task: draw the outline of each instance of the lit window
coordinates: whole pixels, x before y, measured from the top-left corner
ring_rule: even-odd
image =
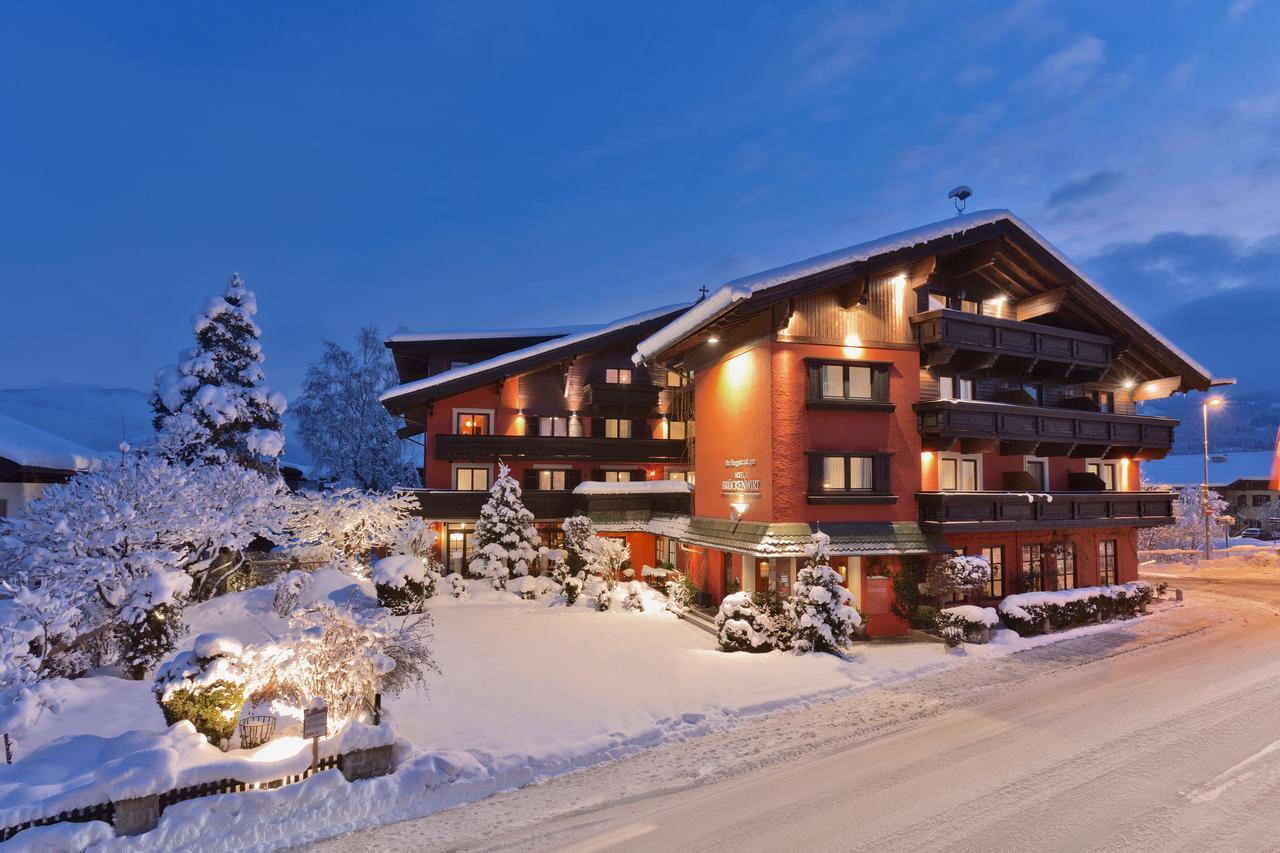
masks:
[[[486,413],[458,411],[455,415],[456,434],[465,435],[489,435],[490,416]]]
[[[539,417],[539,436],[568,436],[568,419],[564,417]]]
[[[874,491],[874,466],[872,457],[859,455],[820,456],[820,464],[816,471],[821,480],[812,491],[816,493],[823,492],[837,492]]]
[[[1118,583],[1117,544],[1117,540],[1099,540],[1098,545],[1098,558],[1100,581],[1101,585],[1112,585]]]
[[[1025,591],[1041,591],[1043,587],[1043,571],[1044,565],[1043,546],[1039,544],[1024,544],[1021,549],[1022,561],[1021,569]]]
[[[538,470],[538,489],[543,490],[564,490],[566,487],[566,470]]]
[[[1086,468],[1087,472],[1094,474],[1103,481],[1105,490],[1116,490],[1117,486],[1117,479],[1116,475],[1117,463],[1112,462],[1099,461],[1088,461]]]
[[[668,437],[671,439],[684,440],[687,436],[687,425],[685,421],[668,421]]]
[[[990,597],[1000,597],[1004,595],[1003,579],[1004,557],[1004,546],[988,546],[981,549],[982,555],[989,562],[991,569],[991,574],[988,591]]]
[[[846,489],[845,468],[845,457],[824,457],[823,462],[823,489],[830,491],[842,491]]]
[[[605,438],[630,438],[632,424],[629,419],[621,419],[609,418],[605,420]]]
[[[632,471],[604,471],[604,482],[619,483],[632,481]]]
[[[666,373],[666,385],[670,388],[676,388],[683,387],[685,384],[684,376],[675,371],[669,370]]]
[[[955,454],[939,454],[939,490],[944,491],[979,491],[981,487],[980,471],[981,467],[981,457],[976,455],[966,456]]]
[[[1077,583],[1075,547],[1074,542],[1069,542],[1060,548],[1055,550],[1054,556],[1057,568],[1057,590],[1076,589]]]
[[[810,399],[887,402],[887,366],[858,364],[823,364],[810,366]],[[877,373],[881,374],[877,382]]]
[[[618,369],[610,368],[605,371],[606,384],[631,384],[632,380],[632,371],[629,369]]]
[[[489,489],[489,469],[484,467],[459,467],[454,469],[454,489],[464,491],[482,491]]]
[[[939,377],[939,399],[952,400],[974,400],[974,384],[972,379],[944,375]]]

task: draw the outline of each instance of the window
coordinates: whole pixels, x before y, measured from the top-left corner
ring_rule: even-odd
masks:
[[[677,388],[684,387],[685,383],[685,377],[676,371],[670,370],[666,370],[666,386],[669,388]]]
[[[966,313],[978,314],[982,314],[982,306],[980,302],[974,300],[962,299],[959,302],[960,310]]]
[[[939,491],[981,491],[981,457],[977,455],[964,455],[944,453],[939,455]]]
[[[888,403],[888,366],[877,364],[826,363],[809,363],[809,401],[847,401],[857,403]]]
[[[538,490],[564,490],[566,487],[566,470],[561,469],[549,470],[543,470],[541,469],[537,471],[538,477]]]
[[[1024,591],[1041,591],[1043,587],[1043,574],[1044,566],[1043,547],[1039,544],[1024,544],[1021,549],[1022,559],[1022,564],[1021,568]]]
[[[1094,474],[1101,478],[1104,484],[1104,488],[1109,491],[1117,489],[1117,478],[1116,473],[1117,467],[1117,463],[1097,460],[1087,462],[1086,469],[1088,473]]]
[[[939,376],[939,399],[954,400],[974,400],[974,384],[972,379],[949,376]]]
[[[1095,390],[1090,392],[1088,396],[1097,404],[1101,412],[1110,413],[1115,413],[1115,392]]]
[[[486,467],[479,467],[459,466],[454,468],[454,489],[464,491],[479,491],[488,490],[490,486],[489,480],[491,471]]]
[[[987,560],[991,567],[991,577],[989,583],[988,593],[990,597],[1002,597],[1004,593],[1004,546],[988,546],[981,549],[983,557]]]
[[[621,482],[632,482],[632,476],[634,472],[626,470],[620,471],[604,471],[604,482],[620,483]]]
[[[455,411],[455,433],[461,435],[490,435],[490,422],[491,416],[488,412]]]
[[[874,457],[863,455],[823,455],[816,457],[816,473],[819,479],[817,483],[811,483],[811,494],[829,493],[868,492],[876,491]]]
[[[1062,547],[1055,549],[1055,560],[1057,571],[1057,589],[1062,590],[1077,588],[1076,555],[1074,542],[1068,542]]]
[[[1112,585],[1118,583],[1117,550],[1117,540],[1099,540],[1098,545],[1099,579],[1101,585]]]
[[[666,478],[669,480],[677,480],[686,482],[692,485],[695,483],[695,471],[686,469],[678,470],[667,469]]]
[[[565,417],[538,417],[538,434],[541,436],[559,436],[563,437],[568,435],[568,419]]]
[[[930,292],[927,297],[927,305],[929,311],[940,309],[948,308],[948,299],[944,295],[936,293]]]
[[[604,424],[605,428],[604,432],[606,438],[631,438],[632,421],[627,419],[606,418]]]
[[[672,420],[667,422],[668,438],[670,439],[685,440],[690,432],[688,428],[688,422]]]
[[[1020,388],[1032,399],[1034,405],[1042,405],[1043,401],[1043,386],[1036,383],[1023,383]]]
[[[632,384],[632,371],[629,369],[620,369],[610,368],[605,370],[605,380],[607,384]]]
[[[445,547],[443,557],[446,564],[451,572],[463,573],[472,556],[474,545],[474,530],[467,525],[451,524],[446,526]]]
[[[1045,458],[1026,457],[1025,462],[1025,470],[1036,482],[1039,489],[1045,492],[1049,492],[1049,471],[1048,462]]]

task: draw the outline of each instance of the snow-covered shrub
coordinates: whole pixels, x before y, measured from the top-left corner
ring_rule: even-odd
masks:
[[[475,530],[476,555],[467,567],[473,576],[490,579],[495,589],[505,588],[508,578],[528,575],[537,557],[540,539],[533,524],[534,516],[521,502],[521,486],[510,474],[510,468],[500,460],[497,477],[490,490],[490,496],[482,508]]]
[[[942,628],[940,634],[946,646],[951,649],[959,648],[963,643],[965,639],[965,634],[963,629],[956,625],[949,625]]]
[[[666,577],[665,586],[669,610],[678,615],[682,614],[689,608],[694,606],[698,597],[698,590],[696,586],[686,575],[671,571]]]
[[[235,463],[267,473],[278,479],[277,460],[284,448],[282,417],[287,405],[284,396],[265,387],[260,332],[253,319],[257,309],[255,295],[245,287],[238,274],[233,274],[223,295],[210,300],[202,312],[192,319],[197,346],[180,354],[179,364],[158,371],[151,400],[155,427],[161,435],[157,443],[170,458],[184,462]],[[193,423],[208,435],[203,441],[191,441]]]
[[[990,582],[991,574],[991,566],[985,557],[974,555],[951,555],[937,561],[929,567],[926,582],[931,593],[949,599],[958,595],[965,595],[985,590]]]
[[[738,592],[725,597],[722,601],[715,619],[719,644],[725,651],[767,652],[774,649],[776,644],[775,627],[771,619],[757,604],[748,593]]]
[[[589,517],[584,515],[575,515],[567,518],[562,522],[561,527],[564,533],[565,559],[571,574],[576,574],[586,570],[587,561],[586,548],[587,542],[595,536],[595,526]]]
[[[438,534],[434,523],[418,516],[412,516],[406,519],[396,535],[391,547],[391,553],[416,556],[424,559],[429,566],[436,562]]]
[[[1020,594],[1009,596],[1002,600],[999,607],[999,616],[1006,626],[1024,636],[1051,630],[1059,630],[1077,625],[1120,618],[1131,618],[1148,605],[1153,597],[1150,585],[1142,580],[1128,584]]]
[[[233,734],[246,698],[245,677],[241,664],[242,644],[233,638],[218,634],[201,634],[196,640],[192,650],[179,654],[158,669],[153,686],[153,692],[168,725],[187,719],[215,746],[222,746]]]
[[[999,615],[994,608],[985,608],[972,605],[960,605],[940,610],[936,618],[936,626],[940,635],[949,627],[958,628],[966,640],[975,641],[984,636],[993,628],[999,624]]]
[[[445,576],[443,580],[447,586],[448,595],[456,599],[465,599],[469,598],[469,591],[466,579],[459,572],[452,572]]]
[[[628,611],[643,612],[645,608],[643,595],[644,589],[644,585],[637,581],[631,580],[626,585],[626,598],[624,602],[624,609]]]
[[[396,555],[376,561],[373,566],[371,577],[374,583],[379,605],[389,609],[393,614],[404,615],[423,612],[427,600],[436,592],[436,573],[431,571],[423,557],[411,555]]]
[[[820,531],[812,534],[812,543],[805,547],[809,559],[797,573],[791,604],[792,617],[795,623],[792,646],[798,653],[819,652],[838,654],[848,647],[861,618],[852,604],[853,596],[843,585],[841,577],[829,564],[830,537]]]
[[[523,600],[534,600],[536,597],[538,586],[536,577],[529,575],[521,575],[510,580],[507,584],[507,590],[513,593]]]
[[[587,542],[583,549],[586,562],[586,571],[606,579],[611,582],[618,579],[629,564],[630,554],[629,546],[625,538],[592,536]]]
[[[319,492],[304,492],[291,496],[288,529],[298,543],[326,551],[324,562],[343,560],[353,573],[363,574],[369,569],[374,549],[389,548],[405,534],[406,528],[417,527],[410,512],[419,505],[416,498],[410,492],[380,493],[362,491],[353,487]]]
[[[275,613],[283,617],[288,617],[296,610],[303,594],[311,584],[312,575],[309,571],[293,570],[279,576],[275,582],[272,606]]]
[[[326,602],[318,602],[298,612],[290,619],[288,632],[279,641],[246,651],[245,658],[253,689],[249,698],[255,705],[275,701],[303,708],[314,698],[325,700],[339,725],[369,705],[375,692],[381,691],[393,695],[409,687],[424,684],[427,672],[438,671],[430,649],[430,619],[425,613],[395,622],[382,611],[358,612]]]
[[[321,358],[308,367],[301,392],[294,406],[299,436],[315,465],[315,476],[322,482],[383,492],[420,483],[413,465],[404,458],[402,441],[396,435],[397,421],[379,401],[379,395],[399,381],[390,355],[373,325],[359,328],[353,350],[325,340]]]
[[[565,600],[566,606],[573,607],[582,592],[584,583],[582,578],[577,575],[566,577],[562,585],[562,590]]]

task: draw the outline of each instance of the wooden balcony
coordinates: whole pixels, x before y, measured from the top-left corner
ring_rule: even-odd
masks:
[[[917,340],[923,351],[924,366],[946,371],[1074,382],[1097,381],[1106,372],[1117,351],[1115,341],[1103,336],[1032,323],[946,309],[940,309],[917,315],[912,320]]]
[[[1115,414],[981,401],[939,400],[916,403],[915,407],[923,450],[944,451],[958,448],[964,452],[987,452],[996,450],[1005,455],[1069,456],[1080,458],[1125,458],[1149,460],[1163,458],[1172,447],[1174,429],[1179,421],[1168,418]]]
[[[646,521],[657,514],[686,515],[691,511],[691,494],[658,494],[578,495],[566,490],[525,490],[521,499],[537,519],[561,519],[579,512],[586,513],[598,522]],[[468,491],[420,489],[413,492],[419,502],[421,517],[437,520],[476,520],[489,496],[488,491]]]
[[[651,384],[629,383],[625,384],[607,383],[594,383],[583,386],[583,407],[593,414],[621,417],[638,418],[647,417],[653,414],[658,404],[660,388]]]
[[[1110,491],[1106,492],[1056,492],[1045,496],[1011,492],[924,492],[916,495],[921,525],[950,532],[997,529],[1051,529],[1081,527],[1150,527],[1173,523],[1173,503],[1177,497],[1177,493],[1145,491],[1129,492]]]
[[[587,437],[483,435],[479,436],[444,434],[432,436],[435,459],[451,461],[484,461],[502,459],[527,459],[541,461],[579,461],[678,464],[685,460],[686,444],[683,440],[642,438],[618,439]]]

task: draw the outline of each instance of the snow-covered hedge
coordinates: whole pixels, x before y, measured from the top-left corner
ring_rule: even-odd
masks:
[[[999,624],[1000,618],[995,608],[965,605],[942,609],[937,615],[936,624],[940,634],[953,627],[959,629],[965,639],[971,642],[979,641],[986,637],[990,630]]]
[[[727,651],[767,652],[775,649],[778,639],[775,634],[775,627],[768,614],[755,604],[750,593],[738,592],[725,597],[722,601],[715,620],[720,646]]]
[[[1142,580],[1125,584],[1045,592],[1026,593],[1008,596],[999,603],[999,616],[1006,626],[1023,636],[1100,621],[1131,618],[1145,609],[1153,597],[1151,586]]]
[[[181,653],[161,665],[156,674],[153,691],[162,710],[167,724],[172,725],[181,720],[188,720],[216,747],[232,737],[246,698],[246,680],[240,660],[244,648],[239,641],[226,635],[209,633],[198,636],[191,651]]]

